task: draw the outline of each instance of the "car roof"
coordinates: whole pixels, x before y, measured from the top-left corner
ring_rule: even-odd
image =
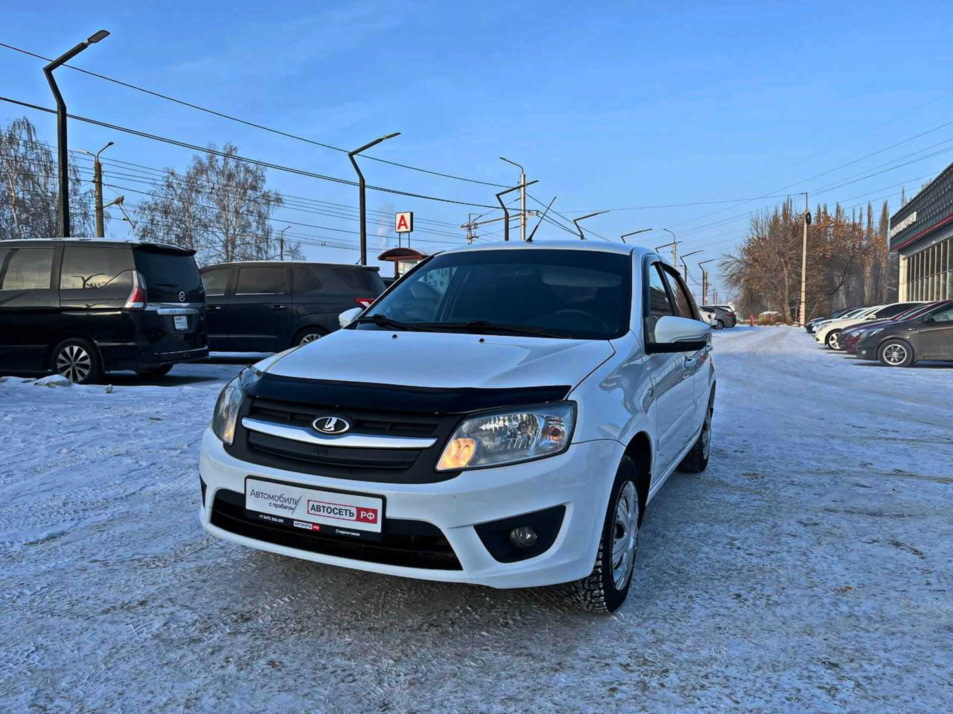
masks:
[[[204,271],[209,269],[236,266],[255,265],[278,266],[310,266],[361,269],[368,270],[379,271],[379,266],[367,266],[348,264],[304,261],[258,260],[252,261],[236,261],[210,264],[205,266],[200,270]]]
[[[137,241],[127,239],[107,238],[73,237],[68,238],[55,237],[51,238],[16,239],[0,240],[0,247],[7,244],[32,245],[85,245],[97,247],[118,247],[125,246],[133,248],[141,247],[153,250],[158,250],[181,253],[187,255],[195,255],[195,250],[170,244]]]
[[[654,253],[654,251],[638,246],[606,241],[582,240],[553,240],[526,242],[517,240],[506,242],[481,243],[452,248],[442,252],[442,254],[496,250],[530,250],[550,249],[569,250],[591,252],[603,252],[621,254],[641,254]]]

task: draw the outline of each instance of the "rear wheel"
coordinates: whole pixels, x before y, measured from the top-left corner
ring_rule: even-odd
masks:
[[[55,348],[52,355],[51,366],[54,372],[77,384],[86,384],[94,382],[100,379],[102,375],[102,367],[99,355],[95,347],[85,339],[76,338],[64,341]]]
[[[598,551],[592,572],[586,578],[559,586],[565,598],[580,609],[595,613],[612,613],[622,605],[629,592],[637,550],[642,511],[637,485],[639,474],[635,464],[628,456],[624,456],[618,469],[608,505]]]
[[[317,340],[324,336],[328,333],[320,327],[307,327],[299,331],[295,336],[292,342],[292,346],[297,346],[309,343]]]
[[[886,341],[880,348],[878,352],[878,357],[881,364],[891,367],[909,367],[914,361],[914,353],[912,347],[901,339]]]
[[[147,379],[152,379],[164,376],[170,372],[172,368],[172,365],[165,365],[160,367],[144,369],[137,369],[136,372],[139,377]]]
[[[724,329],[725,325],[723,321],[719,319],[717,319],[714,328],[718,330]]]
[[[839,350],[843,349],[841,342],[841,330],[834,330],[829,333],[826,338],[826,345],[833,350]]]

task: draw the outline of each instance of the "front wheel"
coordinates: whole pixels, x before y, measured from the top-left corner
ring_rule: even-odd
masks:
[[[566,599],[579,608],[594,613],[612,613],[623,604],[629,592],[637,550],[642,511],[637,487],[638,471],[634,463],[628,456],[624,456],[618,468],[607,510],[597,555],[592,572],[585,578],[560,586]]]
[[[834,330],[826,336],[826,344],[830,349],[838,351],[843,349],[841,342],[841,332],[838,330]]]
[[[912,347],[901,339],[886,341],[880,348],[878,352],[879,361],[885,366],[892,367],[909,367],[914,361],[914,353]]]

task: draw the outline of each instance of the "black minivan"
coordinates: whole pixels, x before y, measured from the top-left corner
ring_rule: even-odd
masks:
[[[95,382],[108,370],[133,370],[145,377],[162,376],[176,363],[203,359],[208,353],[204,288],[191,250],[164,245],[83,238],[0,241],[0,372],[58,373],[77,383]]]
[[[339,313],[355,307],[367,307],[385,290],[378,267],[308,262],[250,261],[207,266],[200,271],[205,284],[208,313],[210,350],[227,352],[276,352],[317,339],[339,328]]]

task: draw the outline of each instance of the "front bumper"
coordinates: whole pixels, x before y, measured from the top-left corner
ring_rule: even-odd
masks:
[[[572,445],[566,454],[504,467],[466,471],[448,481],[424,484],[373,483],[324,477],[249,464],[230,456],[209,428],[202,439],[199,469],[206,490],[200,516],[204,529],[219,538],[273,553],[372,572],[446,582],[462,582],[500,588],[538,587],[584,578],[593,568],[611,488],[625,447],[613,440],[601,440]],[[385,533],[389,518],[433,524],[443,534],[460,564],[460,569],[448,570],[409,567],[318,553],[245,537],[216,526],[211,521],[216,492],[221,489],[244,494],[246,476],[262,477],[310,487],[385,498]],[[474,526],[555,507],[565,506],[565,512],[553,545],[540,555],[516,562],[498,562],[485,547]]]

